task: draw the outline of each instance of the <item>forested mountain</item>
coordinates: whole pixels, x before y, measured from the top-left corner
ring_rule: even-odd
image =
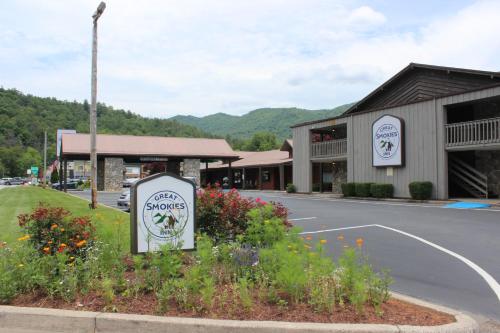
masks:
[[[316,120],[339,115],[353,104],[346,104],[333,109],[323,110],[311,110],[295,108],[264,108],[255,110],[241,116],[235,116],[222,113],[219,113],[203,117],[187,116],[176,116],[169,119],[193,126],[216,135],[225,136],[229,135],[232,138],[250,138],[255,132],[270,132],[276,135],[278,139],[291,138],[291,133],[290,126],[298,123]]]
[[[309,110],[293,108],[268,108],[255,110],[242,116],[233,116],[221,113],[200,118],[192,116],[178,116],[168,119],[146,118],[128,111],[115,109],[104,104],[97,104],[98,133],[140,135],[189,137],[225,137],[235,150],[266,150],[278,147],[282,139],[291,137],[290,125],[338,115],[347,109],[350,105],[344,105],[331,110]],[[55,159],[56,129],[74,129],[80,133],[89,133],[89,105],[85,100],[83,103],[58,100],[54,98],[43,98],[21,93],[17,90],[0,88],[0,176],[22,176],[31,165],[41,166],[44,130],[48,132],[48,164]]]
[[[52,98],[42,98],[24,94],[16,90],[9,90],[0,88],[0,176],[11,176],[24,175],[26,169],[31,165],[40,165],[43,147],[43,133],[47,129],[48,137],[48,158],[49,162],[53,160],[55,156],[56,130],[59,128],[74,129],[81,133],[89,133],[89,104],[85,101],[84,103],[63,101]],[[181,124],[171,120],[142,117],[129,111],[117,110],[103,104],[98,104],[97,108],[98,124],[98,133],[169,136],[190,137],[213,137],[213,135],[192,126]]]

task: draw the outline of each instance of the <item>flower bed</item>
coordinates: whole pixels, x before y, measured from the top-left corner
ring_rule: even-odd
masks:
[[[197,236],[197,249],[193,252],[184,252],[166,244],[159,252],[135,256],[124,254],[121,249],[94,238],[92,222],[89,218],[71,216],[64,210],[42,206],[38,207],[32,214],[19,216],[19,223],[27,232],[14,246],[0,245],[0,303],[28,306],[39,306],[150,314],[232,319],[331,322],[370,322],[410,324],[440,324],[453,321],[454,317],[389,298],[388,290],[391,280],[387,274],[375,272],[362,254],[363,241],[360,237],[354,244],[348,244],[342,239],[345,250],[335,262],[326,252],[326,240],[313,241],[310,237],[301,237],[298,229],[291,227],[287,221],[287,210],[281,205],[243,198],[235,191],[224,193],[215,187],[199,194],[198,200],[199,226],[204,233]],[[85,244],[78,246],[85,239]]]

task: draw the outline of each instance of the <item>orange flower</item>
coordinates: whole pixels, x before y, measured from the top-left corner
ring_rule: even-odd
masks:
[[[59,226],[57,224],[53,224],[52,226],[51,224],[50,230],[53,230],[57,228]]]
[[[60,231],[63,232],[66,230],[63,228],[61,228]]]
[[[337,237],[337,238],[339,241],[343,241],[344,240],[344,236],[342,234]]]
[[[327,240],[325,239],[321,239],[320,241],[320,245],[321,244],[323,245],[327,243]]]
[[[307,236],[306,239],[307,240],[312,240],[312,237],[311,236]]]
[[[81,247],[85,246],[87,242],[86,240],[83,240],[81,241],[77,243],[76,242],[76,247],[80,248]]]
[[[60,245],[58,249],[59,254],[60,253],[64,251],[64,250],[67,246],[67,245],[63,243],[61,244]]]
[[[357,240],[356,238],[356,243],[359,248],[361,248],[363,245],[364,240],[362,238],[358,238]]]
[[[50,248],[48,247],[44,247],[43,250],[44,253],[47,254],[50,252]]]

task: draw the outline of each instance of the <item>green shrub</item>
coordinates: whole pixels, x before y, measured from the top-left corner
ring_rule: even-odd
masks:
[[[373,183],[367,182],[365,183],[355,183],[355,193],[357,197],[370,197],[371,195],[371,184]]]
[[[287,184],[286,188],[286,192],[289,193],[296,193],[296,186],[294,184],[290,183],[288,184]]]
[[[392,198],[393,194],[394,188],[392,184],[371,184],[370,191],[372,196],[376,198]]]
[[[341,186],[342,192],[344,197],[352,197],[356,195],[355,184],[356,183],[342,183]]]
[[[411,194],[412,199],[419,200],[427,200],[431,199],[432,195],[432,188],[433,186],[431,182],[427,181],[416,181],[410,183],[409,186],[410,196]]]
[[[250,210],[247,215],[249,220],[248,224],[247,231],[243,238],[245,242],[257,247],[268,247],[281,240],[284,238],[286,230],[282,220],[274,215],[274,208],[270,205],[266,205]]]
[[[235,190],[223,192],[220,187],[208,187],[205,191],[198,193],[196,209],[197,211],[197,224],[201,233],[207,234],[211,238],[217,243],[221,243],[228,240],[234,240],[239,235],[243,235],[248,225],[248,219],[247,214],[251,209],[262,206],[269,204],[259,198],[254,200],[243,197]],[[288,210],[280,203],[271,202],[269,205],[273,207],[274,211],[273,214],[281,219],[286,226],[287,220]]]
[[[31,245],[41,254],[46,255],[54,255],[58,253],[66,253],[74,257],[84,257],[87,249],[93,242],[95,233],[95,229],[91,220],[87,217],[72,217],[70,212],[60,207],[52,207],[41,204],[30,214],[19,214],[18,219],[19,226],[24,229],[26,235],[19,240],[28,240]]]

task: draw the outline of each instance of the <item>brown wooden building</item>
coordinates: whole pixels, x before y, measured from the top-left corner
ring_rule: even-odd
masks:
[[[242,189],[277,190],[284,190],[287,184],[292,183],[293,179],[292,165],[293,155],[293,143],[291,139],[285,140],[280,150],[275,150],[259,152],[236,151],[240,159],[230,163],[219,162],[207,163],[201,166],[201,175],[203,184],[223,184],[225,177],[231,183],[230,186],[235,188]]]

